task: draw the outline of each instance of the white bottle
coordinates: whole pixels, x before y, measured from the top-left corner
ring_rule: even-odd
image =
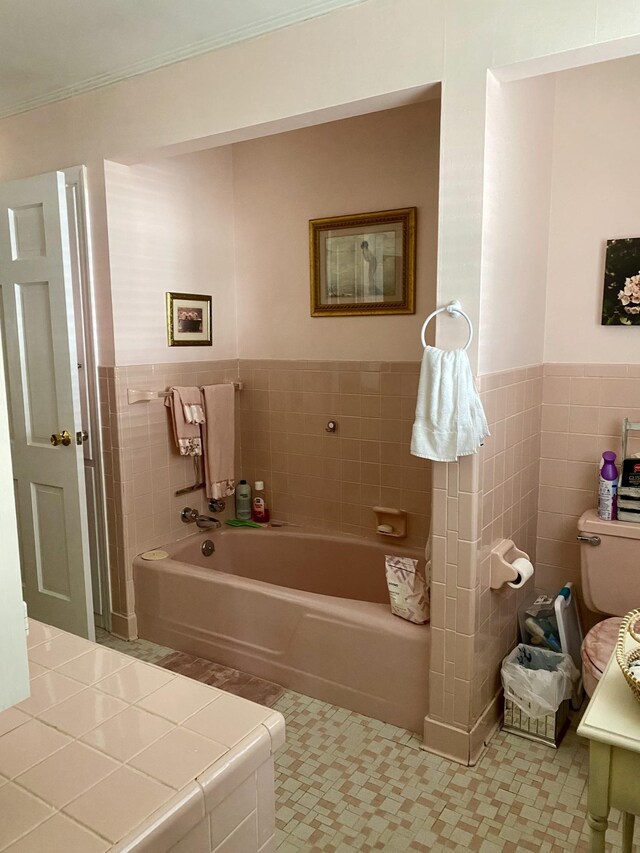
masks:
[[[242,479],[239,483],[235,490],[236,518],[242,520],[250,520],[252,508],[251,493],[251,488],[246,480]]]

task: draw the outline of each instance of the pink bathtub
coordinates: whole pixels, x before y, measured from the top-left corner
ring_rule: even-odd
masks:
[[[256,675],[291,689],[420,733],[427,710],[430,633],[428,625],[415,625],[390,614],[384,567],[384,553],[421,557],[419,553],[391,542],[382,544],[339,535],[325,535],[290,526],[261,529],[223,529],[200,532],[163,548],[170,556],[160,561],[134,560],[136,610],[140,637]],[[204,540],[212,540],[216,549],[209,557],[201,553]]]

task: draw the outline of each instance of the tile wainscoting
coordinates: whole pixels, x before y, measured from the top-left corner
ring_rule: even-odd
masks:
[[[478,382],[492,434],[478,455],[450,465],[433,464],[434,558],[433,571],[431,697],[430,714],[425,724],[425,742],[431,750],[465,761],[473,761],[481,751],[484,738],[499,715],[500,668],[502,660],[518,639],[517,609],[531,593],[531,583],[522,590],[490,590],[489,553],[493,544],[507,537],[530,556],[536,567],[535,586],[555,592],[568,580],[580,587],[579,549],[576,541],[577,521],[584,510],[597,505],[598,469],[602,451],[610,449],[620,455],[622,419],[640,420],[640,364],[546,364],[481,376]],[[599,618],[583,609],[585,630]],[[640,452],[640,441],[634,440],[629,451]]]
[[[430,713],[425,723],[425,744],[430,750],[465,763],[474,763],[499,719],[499,677],[501,659],[517,642],[517,606],[524,593],[506,588],[497,592],[490,589],[489,560],[490,547],[499,539],[511,538],[535,560],[542,383],[542,365],[481,376],[478,383],[491,434],[478,454],[448,464],[434,463],[433,519],[432,648],[430,683]]]
[[[131,404],[127,401],[127,388],[162,391],[174,385],[214,384],[237,378],[237,364],[235,360],[99,368],[99,387],[102,424],[112,606],[112,632],[126,638],[136,638],[137,632],[134,604],[132,560],[140,552],[191,533],[180,520],[180,511],[186,505],[205,511],[206,503],[203,489],[177,498],[174,491],[195,482],[194,468],[190,459],[180,457],[175,447],[168,411],[162,398]]]
[[[374,538],[373,504],[398,506],[409,512],[409,543],[423,545],[428,532],[433,486],[433,547],[431,705],[425,731],[426,744],[461,761],[473,760],[496,718],[500,662],[517,640],[517,608],[528,591],[490,590],[489,551],[498,539],[510,538],[536,562],[536,584],[558,589],[567,580],[579,581],[579,555],[574,540],[576,520],[584,509],[595,504],[599,455],[605,449],[619,450],[621,419],[626,416],[640,421],[640,368],[636,365],[539,365],[479,377],[479,384],[492,435],[478,454],[451,464],[429,463],[410,456],[409,446],[419,371],[418,362],[341,362],[232,360],[178,365],[153,365],[99,369],[105,444],[114,630],[125,638],[136,634],[130,559],[138,552],[189,533],[178,519],[185,502],[204,510],[203,492],[176,499],[175,489],[192,482],[193,467],[176,453],[163,400],[129,406],[126,387],[165,389],[174,384],[206,384],[241,377],[245,387],[237,399],[237,473],[250,481],[264,479],[274,518]],[[335,435],[324,431],[328,419],[339,423]]]
[[[376,522],[372,507],[378,505],[404,509],[409,514],[407,544],[424,546],[428,533],[431,501],[430,462],[411,456],[409,448],[416,401],[420,362],[340,362],[240,360],[239,371],[245,388],[240,397],[241,453],[242,474],[247,480],[264,479],[273,514],[278,519],[375,539]],[[328,420],[338,423],[335,434],[325,431]]]
[[[136,637],[136,629],[131,562],[137,553],[191,533],[178,518],[185,503],[205,511],[204,491],[176,498],[175,490],[194,482],[193,465],[176,452],[167,410],[160,398],[130,405],[127,399],[127,388],[161,391],[173,385],[213,384],[240,377],[245,385],[237,398],[236,473],[250,481],[264,479],[273,517],[284,521],[375,538],[374,504],[402,508],[408,512],[408,543],[422,547],[428,534],[431,498],[431,463],[410,456],[409,447],[419,372],[419,362],[332,362],[255,360],[220,361],[99,368],[109,536],[113,631],[123,637]],[[338,423],[335,435],[324,431],[329,419]],[[233,499],[224,515],[233,515]]]
[[[580,588],[580,553],[576,539],[578,519],[585,510],[597,506],[599,465],[603,451],[612,450],[620,457],[622,420],[626,417],[633,421],[640,421],[640,364],[545,364],[542,407],[542,432],[540,468],[540,493],[537,538],[537,578],[541,588],[559,589],[566,581],[573,581]],[[589,627],[598,619],[583,608],[584,627]],[[629,445],[629,452],[640,453],[640,440],[632,438]]]

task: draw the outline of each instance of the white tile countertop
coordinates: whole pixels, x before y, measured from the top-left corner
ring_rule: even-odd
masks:
[[[0,714],[0,851],[10,853],[203,853],[238,850],[265,853],[275,850],[274,825],[273,753],[284,743],[284,719],[280,713],[29,619],[30,698]]]

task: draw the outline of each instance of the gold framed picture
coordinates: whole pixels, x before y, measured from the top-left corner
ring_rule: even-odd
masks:
[[[397,314],[410,314],[415,312],[415,271],[416,207],[309,220],[311,296],[311,316],[343,316]]]
[[[168,346],[212,346],[212,297],[207,295],[166,292],[166,313]]]

